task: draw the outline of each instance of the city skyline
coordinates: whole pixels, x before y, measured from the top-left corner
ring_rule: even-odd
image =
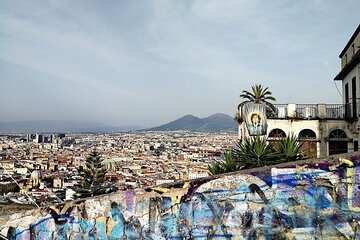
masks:
[[[149,127],[169,122],[187,114],[205,117],[218,112],[234,115],[241,91],[250,89],[251,85],[261,84],[270,88],[279,103],[341,103],[341,98],[332,80],[340,69],[339,54],[359,22],[358,10],[360,6],[359,1],[346,1],[347,5],[333,1],[312,1],[271,3],[260,1],[193,1],[183,2],[161,1],[113,1],[105,3],[96,1],[81,1],[74,3],[70,1],[2,1],[0,12],[0,87],[2,91],[0,98],[0,122],[40,120],[59,120],[75,122],[98,122],[115,126],[138,125]]]

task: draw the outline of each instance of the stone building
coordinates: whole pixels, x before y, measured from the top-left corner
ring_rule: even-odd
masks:
[[[358,117],[360,112],[359,106],[360,90],[360,24],[340,54],[341,64],[341,70],[334,80],[342,80],[343,104],[274,104],[277,109],[277,113],[268,116],[268,125],[267,134],[269,141],[276,140],[289,134],[293,134],[300,140],[304,142],[302,146],[302,152],[310,157],[323,157],[334,154],[358,151],[359,133],[359,121]],[[239,137],[247,135],[247,130],[245,124],[243,123],[239,125]]]

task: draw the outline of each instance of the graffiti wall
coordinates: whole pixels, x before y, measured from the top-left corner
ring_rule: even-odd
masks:
[[[126,192],[115,193],[46,208],[16,213],[10,216],[0,216],[0,233],[10,239],[180,239],[360,239],[359,229],[360,211],[360,155],[348,155],[338,158],[297,162],[210,178]]]

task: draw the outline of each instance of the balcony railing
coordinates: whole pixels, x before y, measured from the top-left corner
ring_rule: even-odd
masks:
[[[290,118],[295,119],[293,118],[300,119],[340,119],[349,120],[353,119],[353,112],[354,110],[352,104],[348,103],[349,104],[273,104],[277,111],[267,111],[267,117],[270,119],[286,119]]]
[[[288,116],[288,104],[275,104],[274,107],[276,108],[276,112],[267,110],[267,117],[269,118],[282,119],[286,119]]]
[[[329,105],[326,105],[326,118],[333,119],[345,118],[346,116],[346,106],[343,104],[333,104]]]
[[[313,119],[318,117],[318,105],[314,104],[296,104],[296,117],[302,119]]]

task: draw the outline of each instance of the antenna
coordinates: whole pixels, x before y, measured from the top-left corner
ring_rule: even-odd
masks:
[[[38,207],[36,208],[40,208],[39,206],[33,198],[26,193],[26,191],[23,191],[26,196]],[[10,174],[5,174],[8,176],[14,181],[21,190],[23,190],[23,189],[18,183]]]

